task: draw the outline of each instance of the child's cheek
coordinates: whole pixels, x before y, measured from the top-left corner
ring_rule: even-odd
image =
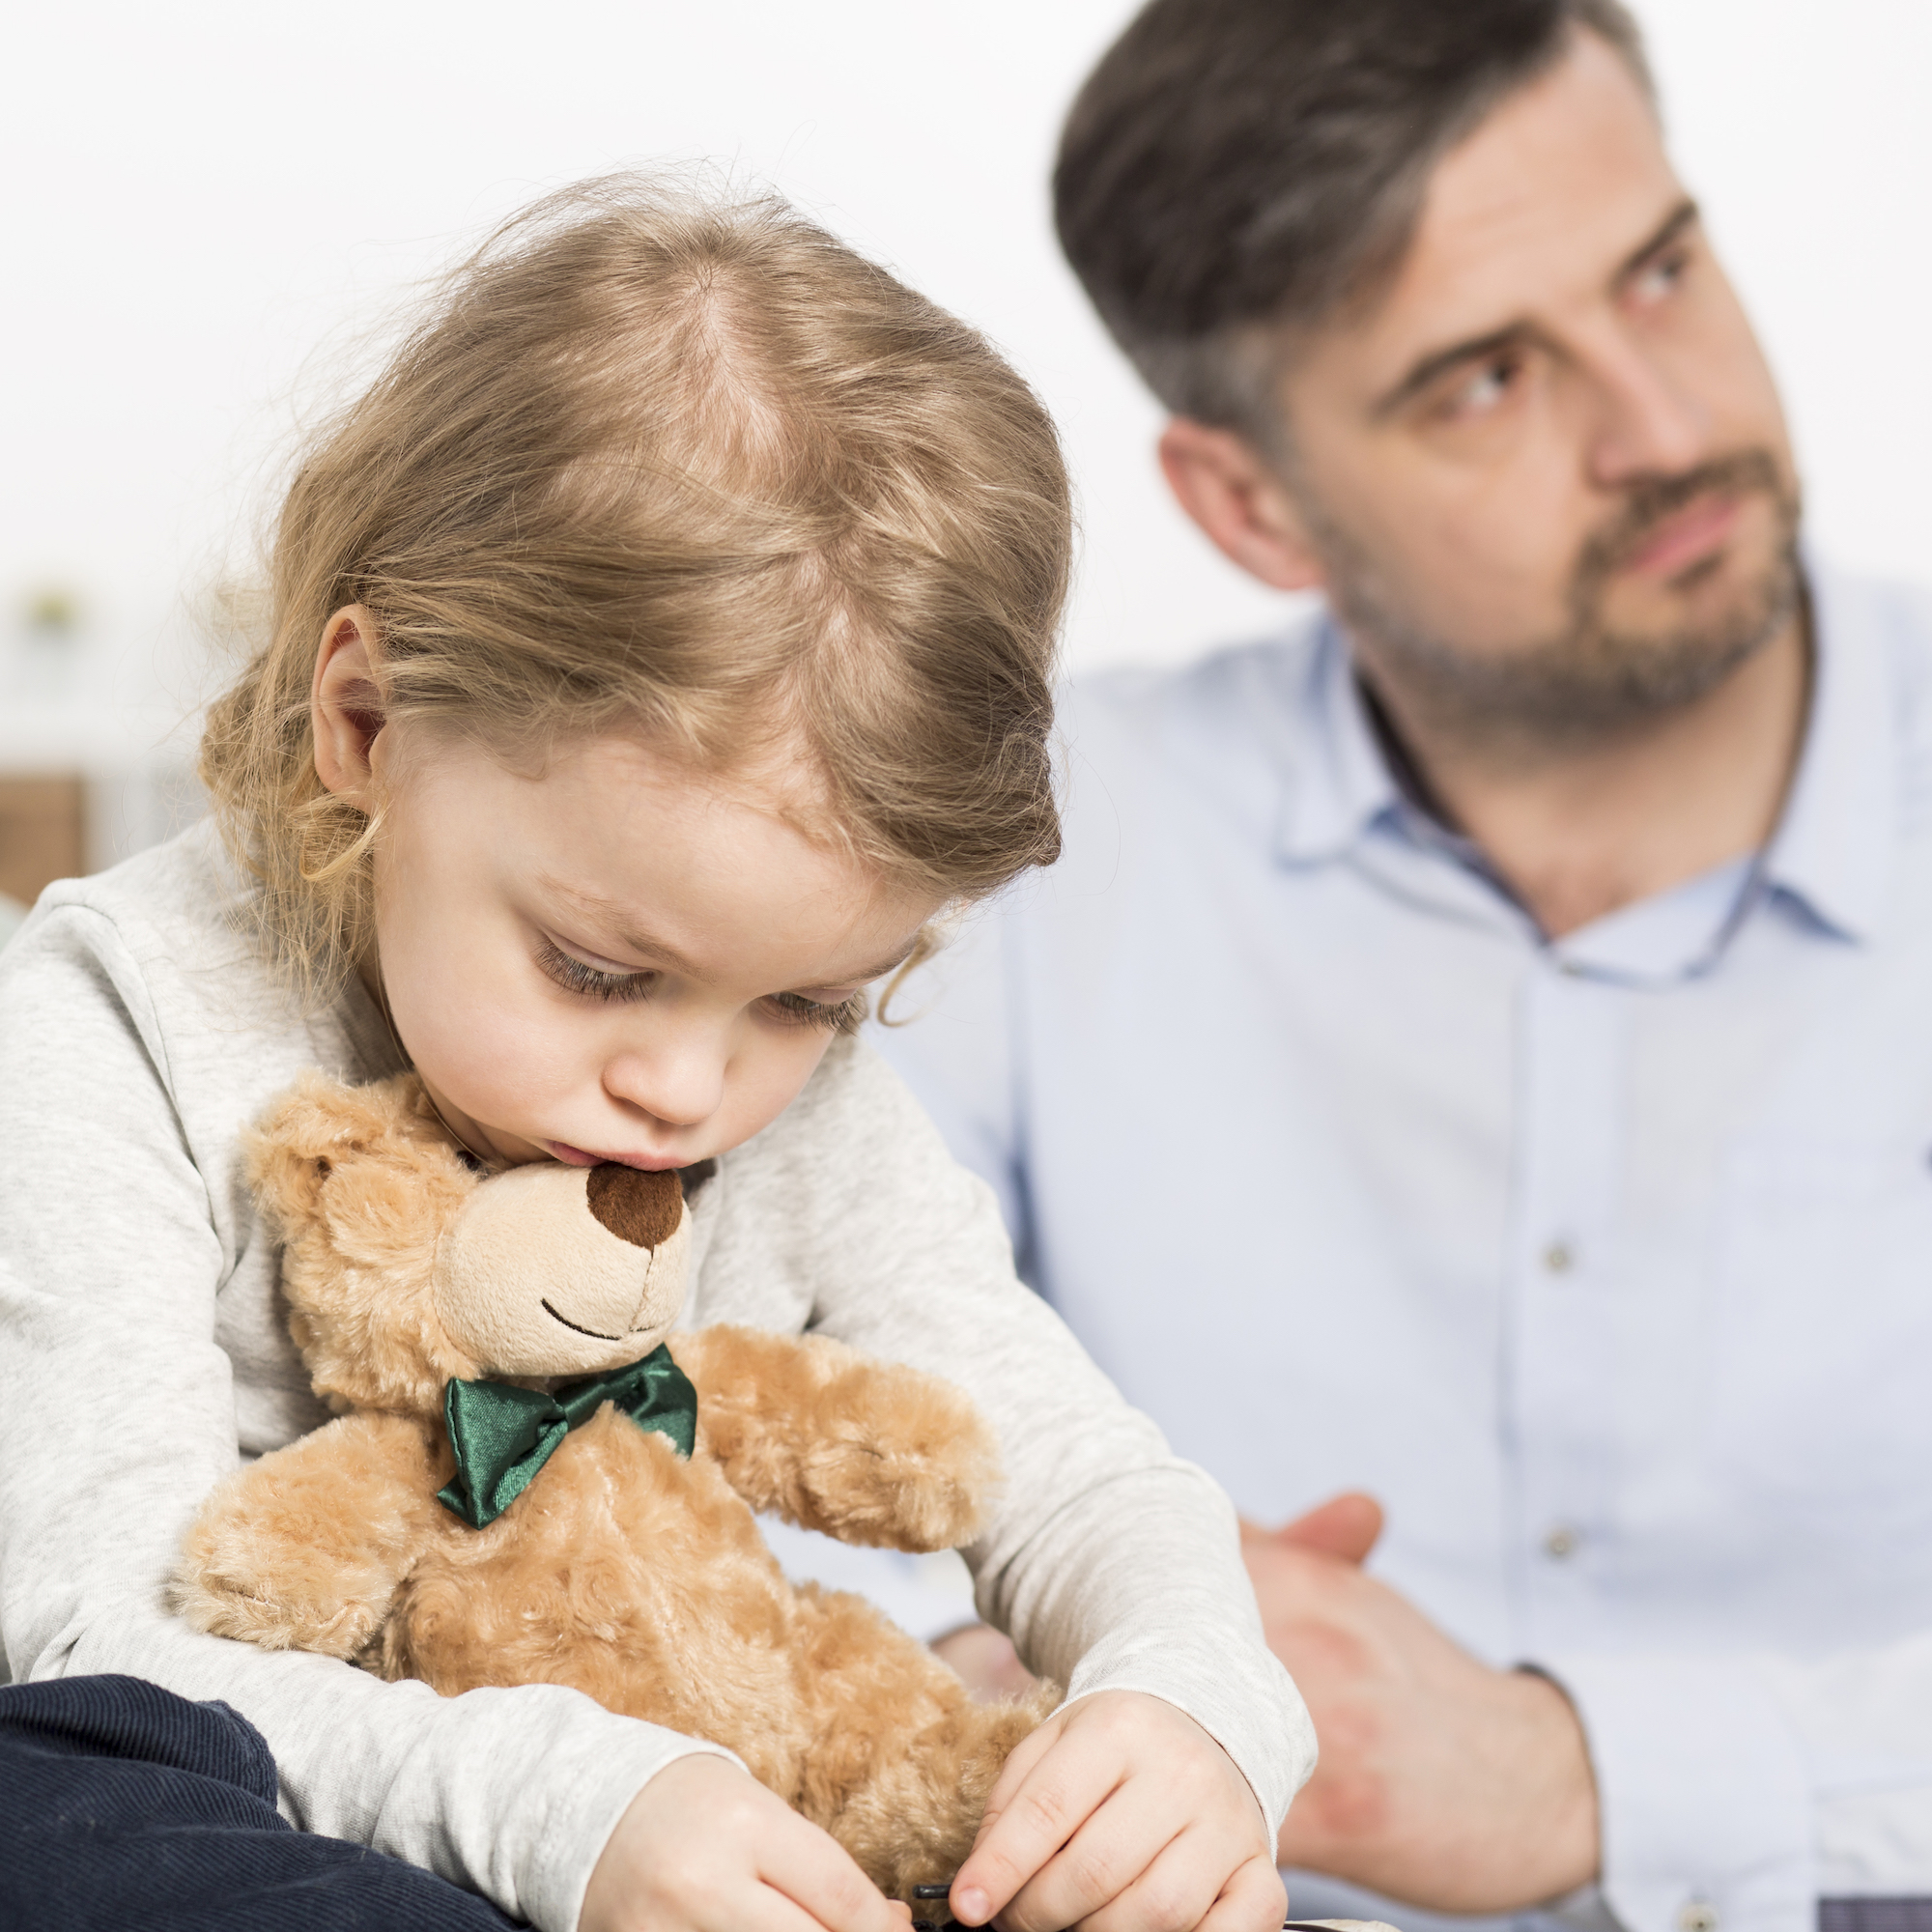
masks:
[[[799,1094],[837,1036],[819,1029],[800,1026],[781,1030],[765,1028],[754,1051],[740,1056],[732,1073],[729,1102],[731,1146],[742,1142],[771,1123]]]
[[[483,950],[415,944],[420,935],[399,931],[394,946],[384,945],[384,977],[397,1025],[410,1056],[431,1086],[478,1122],[514,1132],[525,1132],[524,1118],[538,1110],[565,1083],[570,1013],[527,987],[527,963],[494,957]]]

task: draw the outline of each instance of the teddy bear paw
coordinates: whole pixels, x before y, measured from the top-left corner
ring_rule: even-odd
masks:
[[[353,1660],[379,1635],[387,1615],[389,1589],[370,1595],[343,1594],[341,1577],[270,1575],[264,1565],[237,1559],[245,1553],[193,1547],[211,1539],[194,1535],[169,1588],[169,1606],[198,1630],[271,1649],[299,1649]]]

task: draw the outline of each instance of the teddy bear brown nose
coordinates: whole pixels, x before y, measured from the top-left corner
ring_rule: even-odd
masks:
[[[608,1162],[593,1169],[586,1183],[586,1202],[598,1223],[629,1244],[647,1250],[656,1249],[676,1231],[683,1213],[682,1184],[674,1171],[646,1171]]]

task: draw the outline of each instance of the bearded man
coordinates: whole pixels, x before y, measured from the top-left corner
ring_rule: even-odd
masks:
[[[1179,504],[1236,564],[1281,591],[1320,588],[1325,606],[1285,637],[1168,673],[1096,677],[1068,700],[1068,856],[1038,888],[972,927],[903,1005],[928,1011],[881,1042],[1004,1204],[1026,1269],[1121,1385],[1236,1497],[1265,1627],[1314,1710],[1323,1760],[1281,1836],[1296,1915],[1559,1914],[1651,1932],[1812,1932],[1932,1924],[1932,615],[1911,598],[1832,574],[1804,549],[1791,444],[1767,363],[1665,151],[1637,29],[1612,0],[1153,0],[1102,61],[1070,113],[1055,182],[1062,241],[1113,334],[1173,413],[1159,456]]]

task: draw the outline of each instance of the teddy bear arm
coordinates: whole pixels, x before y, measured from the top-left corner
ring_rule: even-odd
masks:
[[[381,1630],[398,1586],[440,1527],[436,1491],[442,1476],[433,1443],[419,1425],[394,1415],[353,1415],[336,1420],[237,1473],[212,1493],[185,1538],[169,1594],[174,1608],[198,1629],[274,1649],[296,1648],[354,1659]]]
[[[718,1461],[728,1483],[751,1506],[852,1543],[925,1550],[955,1547],[977,1534],[998,1477],[998,1456],[991,1431],[961,1390],[937,1378],[903,1365],[873,1360],[825,1336],[795,1337],[720,1325],[672,1338],[673,1354],[697,1388],[699,1440]]]

